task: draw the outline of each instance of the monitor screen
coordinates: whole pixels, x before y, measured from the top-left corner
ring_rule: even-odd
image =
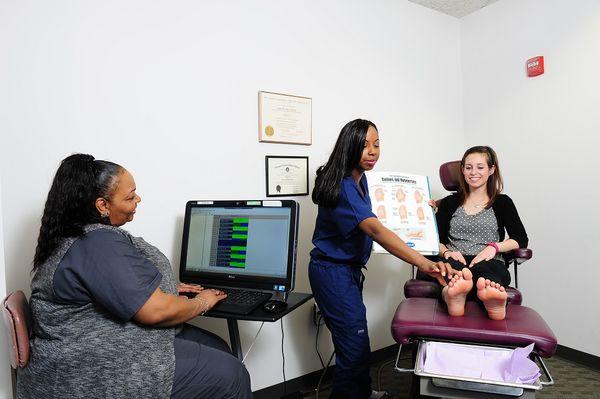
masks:
[[[186,206],[184,225],[180,271],[180,281],[223,286],[228,286],[278,291],[290,291],[294,284],[298,205],[295,201],[285,200],[283,201],[189,201]]]

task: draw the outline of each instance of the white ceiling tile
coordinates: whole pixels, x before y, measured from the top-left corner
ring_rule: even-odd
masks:
[[[460,18],[499,0],[408,0],[410,1],[455,17]]]

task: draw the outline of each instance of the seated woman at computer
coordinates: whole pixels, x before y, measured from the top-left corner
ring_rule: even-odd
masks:
[[[313,238],[314,249],[310,252],[309,279],[315,299],[323,313],[325,321],[331,332],[336,354],[336,368],[331,397],[344,399],[380,397],[379,393],[372,393],[369,372],[369,360],[370,350],[365,307],[362,298],[364,276],[361,270],[368,261],[374,239],[392,254],[409,263],[415,265],[422,271],[436,278],[443,284],[445,275],[454,273],[448,264],[432,262],[410,248],[395,234],[383,226],[372,211],[366,179],[364,172],[373,169],[379,157],[380,147],[378,131],[371,121],[357,119],[346,124],[342,129],[327,163],[318,169],[312,198],[319,208]]]
[[[238,359],[230,354],[227,344],[215,335],[183,323],[205,312],[226,296],[222,292],[191,285],[180,285],[179,292],[197,294],[191,299],[180,296],[169,261],[157,248],[121,229],[122,225],[132,220],[140,201],[132,175],[122,167],[111,162],[96,160],[90,155],[74,154],[63,160],[55,176],[46,201],[35,256],[30,301],[34,323],[29,366],[18,371],[18,398],[179,398],[203,397],[210,398],[251,398],[251,390],[248,372]]]
[[[442,289],[442,296],[447,304],[449,313],[454,316],[462,316],[464,312],[465,302],[468,297],[482,301],[491,319],[504,320],[507,297],[504,287],[510,283],[511,278],[501,254],[517,248],[527,248],[528,238],[513,201],[506,194],[501,194],[503,183],[496,154],[492,148],[485,146],[478,146],[468,149],[462,157],[460,187],[459,191],[441,200],[436,215],[440,241],[440,255],[443,260],[449,262],[455,270],[463,270],[459,275],[455,275],[448,285]],[[505,240],[505,229],[510,238]]]

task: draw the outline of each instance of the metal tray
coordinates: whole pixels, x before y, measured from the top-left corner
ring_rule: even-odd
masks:
[[[421,377],[431,377],[433,385],[443,388],[450,388],[467,390],[490,393],[501,394],[512,396],[521,396],[524,389],[531,390],[538,390],[542,389],[542,384],[539,378],[533,384],[512,383],[503,381],[464,377],[465,376],[458,376],[429,373],[423,370],[425,354],[429,341],[419,341],[415,365],[414,374]],[[473,348],[485,348],[485,350],[495,350],[505,352],[509,352],[513,349],[499,347],[475,345],[456,343],[446,343],[449,345]]]

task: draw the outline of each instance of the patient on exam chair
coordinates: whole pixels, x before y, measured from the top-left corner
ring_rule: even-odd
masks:
[[[477,146],[467,150],[462,158],[460,168],[462,174],[459,191],[441,200],[436,214],[440,243],[440,257],[460,272],[452,277],[446,286],[442,288],[442,297],[448,307],[448,311],[451,316],[463,316],[467,298],[480,301],[484,306],[491,320],[504,320],[506,312],[507,294],[504,287],[510,284],[511,276],[501,254],[519,248],[527,248],[528,238],[513,201],[506,194],[501,194],[503,183],[496,154],[493,149],[487,146]],[[505,238],[505,230],[509,238]]]

